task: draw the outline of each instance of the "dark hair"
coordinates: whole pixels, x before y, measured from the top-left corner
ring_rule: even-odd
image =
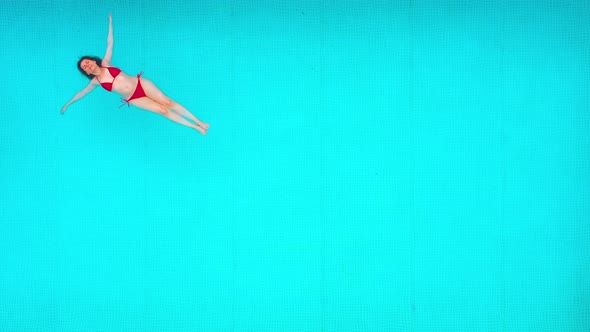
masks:
[[[88,74],[80,67],[81,62],[86,59],[95,61],[99,67],[100,66],[102,65],[102,59],[96,56],[82,56],[79,60],[77,64],[77,67],[82,74],[86,77],[90,79],[93,79],[95,76],[96,75]]]

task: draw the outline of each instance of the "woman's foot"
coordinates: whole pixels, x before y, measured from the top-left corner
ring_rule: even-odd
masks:
[[[202,135],[206,135],[207,131],[207,129],[205,129],[202,127],[198,125],[197,124],[194,128],[199,131]]]

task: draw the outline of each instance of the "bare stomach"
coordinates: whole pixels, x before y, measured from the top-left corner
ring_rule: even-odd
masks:
[[[129,76],[121,72],[116,78],[113,87],[113,91],[114,91],[125,97],[128,97],[132,95],[137,85],[138,78],[135,76]]]

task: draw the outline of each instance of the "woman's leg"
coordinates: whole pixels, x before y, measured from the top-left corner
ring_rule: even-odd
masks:
[[[164,116],[170,120],[178,123],[185,126],[198,130],[201,134],[205,135],[207,131],[206,129],[192,123],[170,109],[146,97],[130,100],[130,104],[149,111],[160,114]]]
[[[145,78],[141,78],[141,83],[145,93],[151,99],[161,104],[166,107],[175,111],[179,114],[194,121],[197,125],[205,129],[205,132],[209,128],[209,124],[201,121],[183,106],[180,104],[174,101],[167,96],[151,81]]]
[[[205,123],[200,120],[193,115],[193,114],[180,104],[170,99],[169,98],[170,102],[168,104],[170,108],[176,111],[180,114],[192,120],[200,126],[206,129],[208,129],[210,125],[207,123]],[[162,104],[166,106],[166,103]]]

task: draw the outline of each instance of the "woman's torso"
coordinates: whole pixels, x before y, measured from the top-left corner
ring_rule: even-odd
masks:
[[[101,85],[105,90],[110,91],[116,92],[122,95],[129,95],[133,93],[137,84],[137,77],[127,75],[122,71],[115,67],[109,66],[104,65],[101,69],[101,74],[94,77],[96,83]],[[115,77],[112,77],[114,73]]]

